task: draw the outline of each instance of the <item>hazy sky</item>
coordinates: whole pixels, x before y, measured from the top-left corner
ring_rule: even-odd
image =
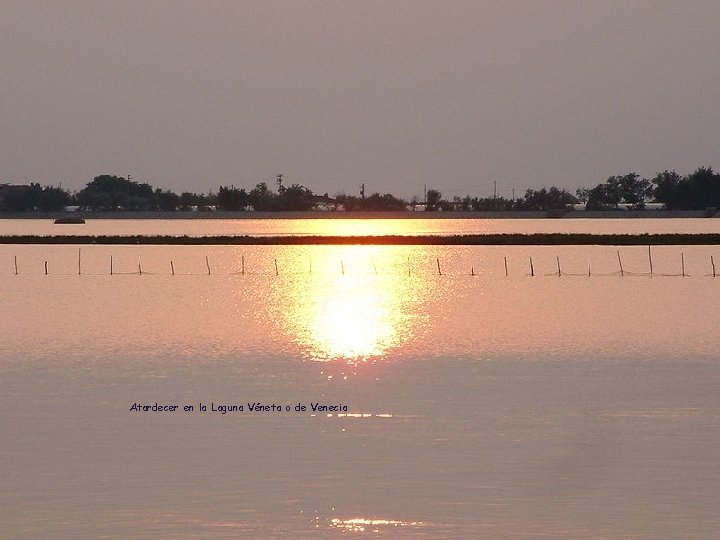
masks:
[[[0,0],[0,182],[41,182],[78,190],[98,174],[119,174],[171,190],[206,192],[223,185],[250,186],[283,172],[287,183],[302,183],[317,192],[354,194],[363,180],[369,192],[390,192],[406,197],[422,193],[424,183],[446,195],[491,195],[495,180],[500,195],[553,185],[570,188],[595,185],[611,175],[634,171],[647,176],[670,167],[686,173],[701,165],[720,166],[720,1],[706,1],[359,1],[102,1]]]

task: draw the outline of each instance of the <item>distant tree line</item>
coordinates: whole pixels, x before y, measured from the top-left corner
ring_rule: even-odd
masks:
[[[147,183],[139,183],[122,177],[109,175],[101,175],[96,177],[77,193],[71,193],[58,187],[43,187],[33,182],[29,186],[0,184],[0,210],[11,212],[23,212],[30,211],[51,212],[60,211],[69,206],[77,206],[88,211],[164,211],[187,210],[199,208],[208,208],[214,205],[216,197],[212,194],[207,195],[184,192],[179,195],[171,191],[165,191],[159,188],[155,189]]]
[[[338,209],[349,211],[396,211],[408,208],[432,211],[542,211],[567,209],[581,203],[589,210],[610,210],[625,207],[641,210],[650,202],[660,203],[670,210],[700,210],[710,208],[720,208],[720,175],[708,167],[702,167],[687,176],[667,170],[650,179],[642,178],[636,173],[614,176],[592,188],[579,188],[574,195],[558,187],[528,189],[521,198],[485,197],[454,197],[452,201],[444,199],[438,189],[428,189],[425,201],[413,200],[409,202],[388,193],[356,196],[341,194],[331,198],[327,194],[317,195],[304,185],[296,184],[285,187],[279,180],[277,190],[271,190],[264,181],[249,190],[232,186],[220,186],[217,193],[201,194],[186,192],[178,194],[118,176],[102,175],[96,177],[77,193],[72,193],[55,186],[0,184],[0,210],[8,212],[58,212],[69,206],[76,206],[85,211],[180,211],[203,210],[244,211],[306,211],[318,208],[329,210]]]
[[[248,192],[243,188],[220,186],[217,197],[217,205],[219,209],[229,211],[255,210],[260,211],[306,211],[312,209],[315,202],[315,197],[311,190],[304,186],[295,183],[289,187],[280,186],[277,192],[270,190],[266,183],[260,182]]]
[[[20,186],[0,185],[0,209],[13,212],[39,211],[44,212],[48,212],[60,210],[72,203],[73,197],[67,192],[61,188],[48,186],[43,187],[38,183],[31,183],[30,185],[24,186]]]
[[[682,176],[674,171],[665,171],[656,175],[653,180],[654,188],[654,196],[657,201],[665,204],[666,208],[672,210],[698,210],[711,207],[720,208],[720,174],[713,172],[711,168],[701,167],[690,175]]]
[[[564,209],[578,203],[577,197],[562,189],[553,186],[549,189],[543,188],[538,190],[528,189],[522,198],[510,199],[501,197],[473,198],[467,196],[459,201],[460,205],[459,209],[465,211],[522,211],[555,210]]]

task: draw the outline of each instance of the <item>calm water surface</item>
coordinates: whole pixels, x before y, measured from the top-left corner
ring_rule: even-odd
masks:
[[[11,219],[0,219],[0,235],[180,235],[196,236],[227,235],[274,236],[331,235],[445,235],[499,233],[577,233],[620,234],[655,233],[720,233],[720,218],[585,219],[581,218],[551,219],[406,219],[249,219],[162,219],[148,220],[126,219],[88,219],[85,225],[55,225],[53,220]]]
[[[0,538],[61,538],[490,538],[713,539],[720,531],[717,502],[720,498],[720,413],[717,316],[720,280],[712,278],[709,257],[720,259],[715,247],[662,247],[653,250],[654,275],[650,278],[646,248],[620,248],[625,275],[620,276],[615,247],[509,247],[285,246],[279,247],[83,246],[78,276],[78,247],[60,246],[0,246],[0,429]],[[195,412],[130,412],[135,404],[194,404]],[[295,404],[347,404],[347,413],[294,411]],[[248,413],[248,401],[291,406],[291,411]],[[245,404],[245,412],[211,412],[211,405]]]

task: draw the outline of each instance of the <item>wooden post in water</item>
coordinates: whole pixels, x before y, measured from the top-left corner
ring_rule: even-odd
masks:
[[[113,257],[114,256],[110,255],[110,275],[113,275]]]
[[[439,258],[436,259],[437,265],[438,275],[442,275],[441,267],[440,265]]]
[[[206,254],[206,258],[205,256],[207,271],[208,275],[211,275],[211,268],[210,268],[208,256]]]
[[[279,274],[278,266],[277,261],[277,259],[274,259],[274,263],[276,276],[280,275]]]
[[[174,276],[175,274],[173,261],[171,260],[170,259],[171,275],[173,275]]]
[[[534,277],[534,267],[532,259],[532,257],[529,258],[530,264],[530,273],[531,277]]]
[[[142,275],[141,259],[139,257],[138,262],[138,271],[139,275]]]
[[[710,258],[712,269],[712,274],[713,278],[716,277],[716,270],[714,260],[712,255],[711,254]]]
[[[312,270],[313,272],[312,265],[312,260],[310,256],[309,261],[309,274],[312,275]]]
[[[14,263],[15,275],[18,275],[18,270],[17,255],[15,255],[14,258]]]
[[[48,275],[48,261],[44,261],[44,271],[45,275]]]
[[[340,263],[341,265],[341,274],[344,275],[345,275],[345,269],[343,260],[341,259]]]
[[[649,244],[648,247],[648,254],[650,273],[651,278],[653,275],[653,266],[651,250],[651,246]]]
[[[474,269],[473,265],[472,267],[471,265],[471,276],[475,276]]]
[[[561,277],[561,269],[559,260],[559,256],[556,256],[557,265],[558,273],[558,277]]]
[[[617,252],[617,256],[619,264],[621,276],[622,278],[624,275],[624,271],[620,255],[619,250]]]
[[[376,275],[378,274],[376,265],[374,260],[373,259],[372,264],[375,276]]]
[[[505,275],[505,277],[508,277],[508,265],[507,258],[505,255],[504,259]]]
[[[681,252],[681,261],[682,277],[686,277],[685,268],[684,258],[684,254],[685,253]]]
[[[81,275],[81,248],[78,248],[78,275]]]
[[[591,277],[591,264],[592,263],[588,262],[588,277]]]
[[[243,254],[241,257],[241,274],[244,275],[245,275],[245,259]]]

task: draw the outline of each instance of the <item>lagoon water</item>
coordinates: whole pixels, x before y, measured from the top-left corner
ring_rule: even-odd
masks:
[[[373,235],[434,235],[540,233],[586,233],[622,234],[665,233],[720,233],[720,218],[658,218],[616,219],[588,219],[580,217],[561,219],[491,219],[468,218],[462,219],[447,217],[432,219],[413,218],[375,219],[354,219],[351,213],[343,213],[343,219],[331,219],[328,213],[316,213],[313,218],[295,219],[275,218],[255,219],[248,212],[240,219],[88,219],[84,225],[57,225],[50,219],[0,219],[0,235],[159,235],[176,236],[185,235],[194,237],[219,235],[238,236],[288,236],[327,235],[350,236]]]
[[[717,309],[720,299],[720,280],[711,276],[710,256],[720,262],[720,248],[707,246],[653,247],[654,276],[650,277],[647,248],[620,247],[624,275],[620,275],[616,248],[605,246],[512,247],[392,246],[82,246],[80,276],[77,245],[0,246],[0,479],[0,539],[169,538],[297,539],[310,538],[714,539],[720,534],[720,372]],[[131,411],[134,404],[179,405],[178,411]],[[281,412],[250,412],[247,404],[282,405]],[[347,406],[347,411],[312,411],[316,403]],[[245,411],[223,413],[211,409],[242,404]]]

